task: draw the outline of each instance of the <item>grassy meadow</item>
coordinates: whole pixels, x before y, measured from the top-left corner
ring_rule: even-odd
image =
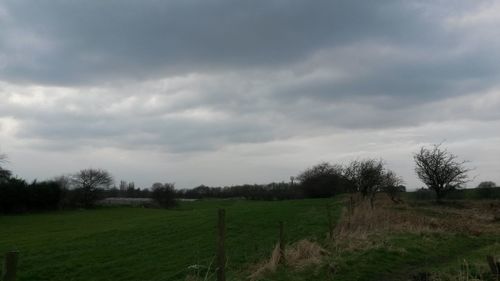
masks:
[[[245,264],[253,263],[269,254],[276,242],[279,232],[278,223],[281,219],[285,222],[287,239],[294,241],[302,238],[323,239],[327,232],[325,205],[329,200],[306,200],[271,202],[264,202],[236,200],[208,200],[204,201],[182,203],[180,207],[174,210],[135,208],[106,208],[100,209],[13,216],[0,216],[0,252],[15,249],[20,251],[19,280],[88,280],[182,280],[194,270],[187,268],[192,265],[209,265],[215,256],[217,208],[226,208],[228,272],[230,277],[244,275]],[[335,215],[339,215],[341,209],[337,206]]]
[[[359,203],[351,213],[346,211],[344,198],[279,201],[209,200],[183,203],[174,210],[135,208],[107,208],[13,216],[0,216],[0,252],[15,249],[20,251],[19,281],[46,280],[214,280],[213,272],[216,242],[216,221],[218,208],[226,208],[228,272],[228,280],[411,280],[420,274],[435,273],[435,280],[490,280],[484,257],[488,254],[500,254],[500,223],[492,219],[495,211],[500,205],[499,201],[465,201],[453,204],[437,205],[427,201],[393,204],[383,197],[378,199],[374,210],[364,203]],[[287,243],[286,265],[277,265],[274,251],[278,236],[278,223],[281,219],[285,222]],[[328,229],[326,203],[331,203],[333,217],[336,223],[334,240],[327,239]]]

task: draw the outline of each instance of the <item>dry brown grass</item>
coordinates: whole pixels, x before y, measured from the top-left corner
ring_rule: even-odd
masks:
[[[350,213],[348,207],[343,210],[343,214],[335,230],[333,245],[337,251],[342,251],[365,248],[386,247],[383,237],[390,233],[416,233],[420,234],[441,232],[452,233],[463,233],[471,235],[480,235],[484,233],[493,234],[500,234],[500,224],[495,221],[495,215],[500,208],[500,203],[496,201],[465,201],[454,204],[437,205],[433,203],[409,204],[405,203],[394,204],[383,194],[377,197],[375,208],[371,208],[368,200],[363,200],[358,196],[355,200],[355,206]],[[346,200],[347,207],[350,200]]]
[[[284,261],[280,261],[280,251],[278,243],[272,252],[270,257],[268,260],[261,263],[252,268],[252,272],[249,277],[250,280],[259,280],[264,274],[275,272],[280,263],[286,264],[287,268],[299,271],[312,266],[317,266],[321,264],[325,255],[330,254],[317,243],[305,239],[299,241],[296,243],[285,248]]]
[[[422,206],[405,204],[406,203],[396,205],[391,203],[388,199],[381,195],[376,202],[375,208],[371,208],[369,202],[365,201],[359,200],[354,209],[350,214],[346,209],[336,229],[337,237],[378,233],[387,231],[394,232],[456,232],[467,233],[475,235],[485,232],[495,232],[499,231],[499,225],[494,222],[494,217],[499,203],[489,202],[480,202],[468,201],[460,203],[459,207],[452,205],[452,206],[428,204]]]

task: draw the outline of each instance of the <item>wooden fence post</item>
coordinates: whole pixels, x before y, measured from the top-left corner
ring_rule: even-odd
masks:
[[[225,268],[226,264],[225,245],[225,210],[223,209],[219,209],[218,212],[218,239],[217,262],[218,265],[217,270],[217,280],[220,281],[225,281]]]
[[[486,258],[492,274],[496,279],[498,281],[500,280],[500,262],[496,260],[493,256],[488,255]]]
[[[327,203],[326,207],[327,211],[328,224],[329,230],[329,236],[330,240],[333,240],[334,229],[333,224],[332,216],[331,211],[331,207],[330,203]]]
[[[5,255],[5,259],[3,268],[2,277],[1,281],[15,281],[16,278],[18,258],[18,252],[14,251],[10,251],[12,252],[7,252]]]
[[[284,225],[283,221],[280,221],[279,224],[279,248],[280,254],[279,263],[284,264],[285,262],[285,238],[284,229]]]

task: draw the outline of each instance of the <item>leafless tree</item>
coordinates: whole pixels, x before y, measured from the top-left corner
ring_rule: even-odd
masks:
[[[382,187],[382,191],[384,191],[389,197],[393,202],[397,204],[402,202],[400,195],[401,193],[406,191],[406,189],[403,185],[404,181],[392,171],[391,170],[387,170],[384,175],[384,177]]]
[[[372,209],[374,205],[375,196],[377,192],[381,191],[385,178],[385,169],[383,160],[369,159],[365,160],[360,160],[352,161],[344,170],[344,176],[352,183],[351,192],[360,192],[363,198],[369,198]]]
[[[462,188],[465,183],[469,182],[468,172],[472,170],[464,166],[468,161],[459,161],[457,156],[442,148],[440,144],[439,145],[435,145],[430,148],[425,147],[421,147],[420,151],[414,154],[414,158],[416,166],[415,169],[416,174],[425,185],[436,193],[436,201],[441,202],[446,193],[454,189]]]
[[[7,156],[4,154],[0,154],[0,180],[7,179],[11,176],[11,172],[8,170],[4,168],[3,168],[1,164],[4,164],[7,160]]]
[[[113,183],[113,178],[109,172],[105,170],[99,169],[94,169],[91,168],[82,170],[75,174],[72,178],[72,183],[83,192],[82,201],[84,207],[92,207],[98,198],[98,193],[100,189],[106,189],[110,187]]]

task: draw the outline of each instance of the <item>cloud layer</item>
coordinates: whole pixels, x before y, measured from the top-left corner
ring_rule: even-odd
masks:
[[[479,179],[499,180],[499,160],[491,159],[486,151],[495,151],[500,143],[500,57],[499,4],[494,1],[421,1],[417,2],[395,1],[253,1],[246,3],[220,0],[198,1],[16,1],[4,0],[0,5],[0,149],[8,153],[15,168],[25,177],[40,177],[81,167],[107,165],[119,178],[133,173],[143,186],[155,180],[177,181],[182,185],[205,183],[216,184],[281,180],[320,160],[339,161],[365,157],[384,157],[413,186],[419,185],[412,172],[411,154],[419,145],[444,141],[478,165]],[[52,159],[53,164],[38,171],[28,155]],[[133,155],[142,165],[122,160]]]

